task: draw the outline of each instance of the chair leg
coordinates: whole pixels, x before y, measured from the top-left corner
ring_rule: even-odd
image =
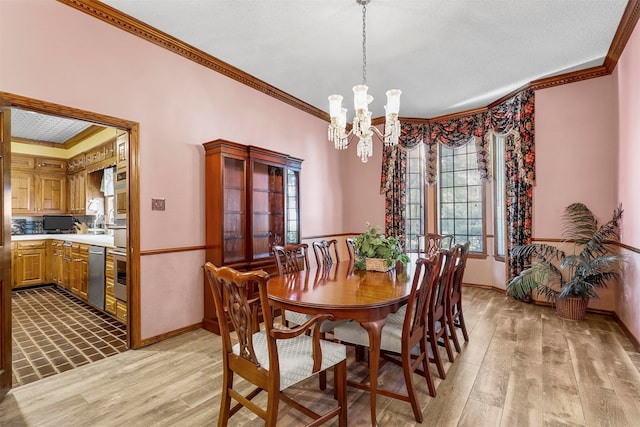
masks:
[[[402,364],[405,382],[406,387],[409,401],[412,407],[413,412],[415,418],[418,423],[422,423],[423,419],[423,416],[418,404],[413,379],[411,352],[406,352],[401,355],[402,360]],[[423,358],[428,357],[427,354],[423,354]]]
[[[322,390],[326,390],[327,380],[326,370],[324,370],[319,373],[319,389]]]
[[[347,392],[346,388],[347,384],[346,373],[346,359],[334,366],[334,395],[340,407],[340,411],[338,416],[339,422],[339,427],[347,427]]]
[[[433,354],[433,362],[435,363],[438,370],[438,373],[441,379],[445,379],[446,376],[441,358],[438,347],[437,339],[434,332],[430,331],[429,334],[429,341]]]
[[[455,349],[459,353],[461,352],[461,348],[458,339],[456,330],[453,319],[453,315],[450,311],[447,316],[447,320],[449,331],[450,336],[454,344]]]
[[[437,393],[435,387],[431,373],[429,369],[429,361],[427,347],[427,342],[425,338],[420,341],[421,352],[425,355],[422,361],[424,376],[427,382],[429,393],[432,397],[435,397]]]
[[[229,421],[230,413],[231,398],[229,394],[229,390],[233,385],[233,372],[226,368],[223,377],[223,385],[220,405],[220,409],[218,417],[218,427],[226,427]]]
[[[469,338],[464,319],[463,312],[461,306],[462,305],[458,305],[458,321],[463,333],[464,339],[467,343],[469,340]]]
[[[447,320],[446,317],[441,322],[443,342],[446,350],[449,362],[453,363],[454,361],[454,357],[453,352],[451,348],[450,341],[450,337],[451,335],[448,330]]]
[[[280,390],[267,390],[268,395],[267,402],[266,412],[265,427],[277,427],[278,409],[280,398]]]
[[[326,370],[324,370],[319,372],[319,389],[322,390],[326,390],[327,380]],[[323,340],[326,339],[326,334],[323,332],[321,332],[321,336],[319,337]]]

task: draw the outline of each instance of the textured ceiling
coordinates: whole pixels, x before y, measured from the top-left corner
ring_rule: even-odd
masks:
[[[32,141],[45,142],[63,144],[68,140],[72,138],[92,125],[91,123],[70,119],[47,115],[16,109],[12,109],[11,116],[11,136],[14,138],[20,138]]]
[[[400,113],[401,117],[432,117],[484,106],[532,80],[603,64],[628,0],[373,0],[367,5],[367,82],[375,99],[371,106],[374,117],[382,116],[386,89],[397,88],[403,91]],[[351,88],[362,81],[362,10],[355,0],[102,0],[107,4],[216,57],[324,111],[328,111],[327,95],[342,93],[352,116]]]

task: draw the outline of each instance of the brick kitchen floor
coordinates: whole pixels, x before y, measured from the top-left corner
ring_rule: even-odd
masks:
[[[64,371],[126,351],[126,326],[117,320],[95,309],[67,291],[53,286],[12,291],[13,386],[17,387]]]

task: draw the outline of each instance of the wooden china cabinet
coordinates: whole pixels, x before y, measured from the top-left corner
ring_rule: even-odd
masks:
[[[218,266],[226,265],[239,270],[262,269],[270,273],[277,272],[272,255],[272,246],[300,243],[299,210],[299,177],[302,160],[280,153],[257,147],[244,145],[224,140],[216,140],[203,144],[205,153],[206,260]],[[220,333],[213,300],[205,278],[203,327],[215,333]]]

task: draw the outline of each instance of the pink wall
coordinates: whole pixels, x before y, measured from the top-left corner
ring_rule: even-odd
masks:
[[[640,254],[636,253],[640,246],[640,199],[638,190],[640,179],[640,168],[637,163],[640,157],[640,30],[637,25],[618,63],[615,74],[617,78],[618,118],[617,128],[619,149],[618,158],[619,169],[617,174],[618,186],[617,196],[625,211],[622,229],[622,242],[636,249],[636,252],[627,251],[628,261],[624,276],[624,284],[618,295],[618,315],[635,337],[640,342],[640,276],[637,269],[640,264]]]
[[[265,147],[304,159],[301,177],[302,235],[348,232],[345,210],[348,184],[351,176],[345,154],[337,152],[326,139],[327,123],[76,10],[54,1],[23,0],[0,2],[0,90],[11,93],[138,122],[140,127],[141,250],[204,245],[204,179],[202,142],[220,138]],[[202,318],[202,279],[203,250],[178,254],[145,256],[141,259],[142,338],[148,338],[199,322]],[[150,211],[152,197],[166,197],[166,212]]]
[[[534,239],[560,239],[562,230],[560,219],[565,207],[574,202],[581,202],[587,205],[601,222],[608,220],[617,204],[616,185],[617,144],[615,138],[616,117],[615,110],[615,81],[612,76],[600,78],[536,91],[536,185],[534,189],[533,235]],[[589,307],[611,311],[616,309],[616,283],[599,291],[599,298],[590,300]]]

